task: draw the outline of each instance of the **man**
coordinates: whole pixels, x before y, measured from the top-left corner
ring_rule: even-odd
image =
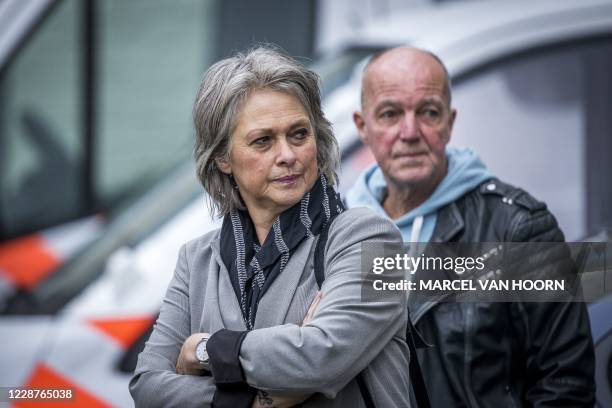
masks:
[[[377,164],[365,171],[346,196],[348,207],[367,206],[394,219],[406,242],[459,242],[564,241],[563,234],[546,206],[524,191],[497,180],[472,151],[447,148],[457,113],[451,106],[451,92],[448,74],[439,58],[423,50],[404,47],[387,50],[373,57],[365,68],[362,85],[362,111],[354,113],[354,121],[361,138],[374,154]],[[562,406],[592,406],[594,402],[594,353],[586,309],[583,303],[498,303],[420,302],[409,298],[411,318],[424,340],[432,346],[417,351],[433,407]]]

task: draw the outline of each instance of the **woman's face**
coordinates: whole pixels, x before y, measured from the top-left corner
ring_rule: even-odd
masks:
[[[233,175],[251,217],[255,218],[260,215],[275,217],[298,202],[314,185],[318,173],[315,133],[306,111],[297,98],[287,93],[266,89],[252,92],[239,112],[234,130],[231,134],[229,160],[218,160],[218,166],[224,173]]]

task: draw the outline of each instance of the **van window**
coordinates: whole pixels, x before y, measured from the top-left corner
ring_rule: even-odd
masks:
[[[453,103],[458,112],[450,145],[473,147],[498,178],[525,189],[541,200],[545,201],[558,220],[568,240],[574,240],[599,231],[612,220],[612,167],[609,162],[612,155],[612,122],[609,110],[612,105],[612,41],[607,38],[574,44],[544,48],[508,58],[477,70],[463,78],[458,78],[453,87]]]

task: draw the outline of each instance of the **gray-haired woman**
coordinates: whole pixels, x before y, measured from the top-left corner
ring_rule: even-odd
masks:
[[[141,354],[129,388],[137,406],[212,406],[219,407],[280,406],[355,407],[364,406],[365,391],[377,407],[405,407],[409,405],[408,350],[404,340],[407,317],[404,296],[398,296],[395,302],[362,302],[361,241],[402,241],[393,223],[364,209],[345,210],[333,186],[337,182],[338,148],[329,123],[322,113],[317,75],[291,58],[267,46],[217,62],[205,73],[193,111],[197,136],[195,155],[198,176],[209,196],[212,208],[224,217],[222,227],[184,245],[152,335]],[[319,292],[315,272],[325,276]]]

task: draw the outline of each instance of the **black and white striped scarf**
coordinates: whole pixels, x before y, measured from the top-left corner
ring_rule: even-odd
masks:
[[[274,221],[272,228],[261,248],[257,243],[256,232],[248,212],[239,210],[233,211],[224,217],[220,239],[222,259],[229,272],[232,285],[240,304],[244,321],[248,330],[253,329],[259,301],[275,279],[282,273],[294,250],[305,239],[318,235],[331,224],[332,220],[345,209],[337,192],[329,185],[324,175],[320,176],[312,189],[304,195],[300,202],[285,211]]]

